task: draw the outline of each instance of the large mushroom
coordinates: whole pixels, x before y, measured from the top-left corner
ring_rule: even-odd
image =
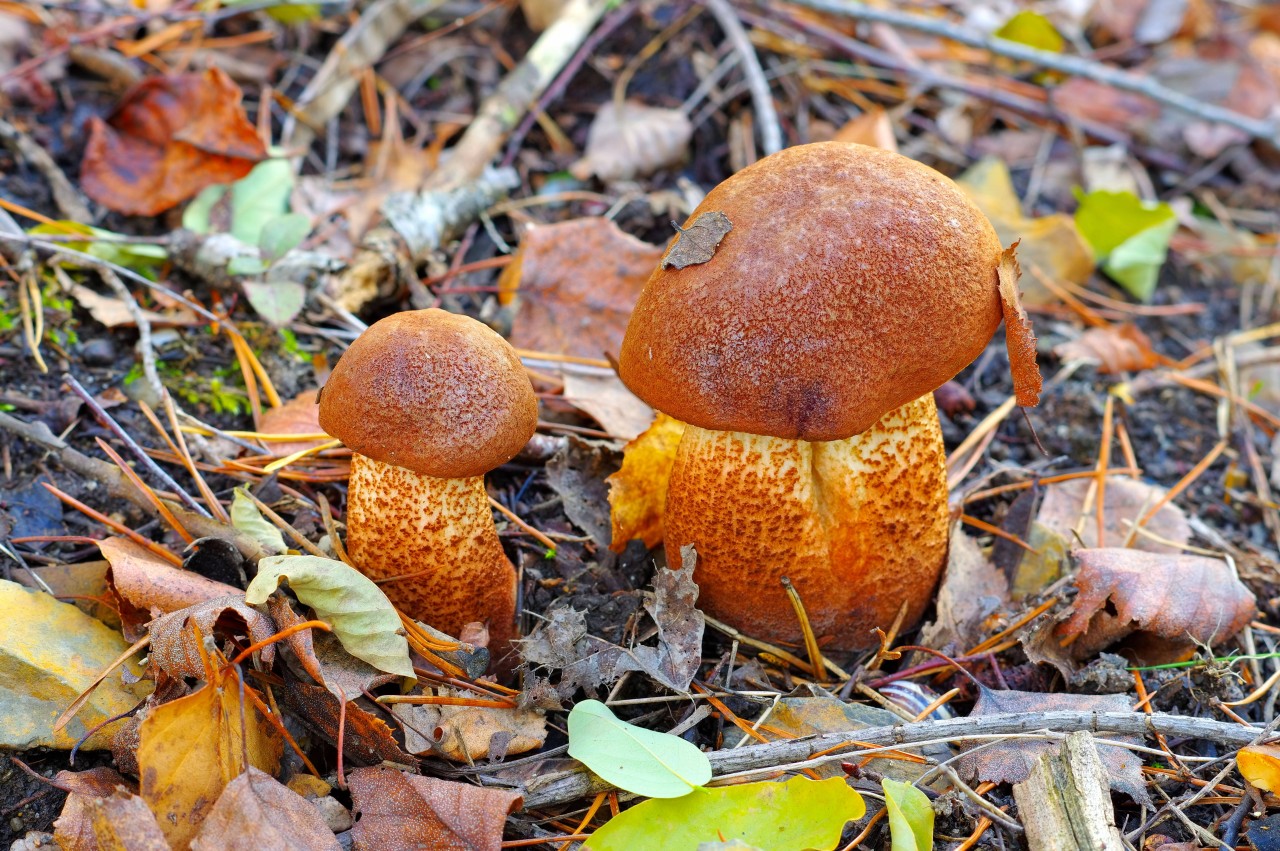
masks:
[[[712,190],[684,226],[695,235],[701,214],[722,212],[733,226],[707,261],[675,269],[664,259],[640,294],[622,346],[619,373],[628,387],[653,407],[687,423],[671,473],[664,520],[667,561],[678,564],[680,547],[693,543],[699,556],[695,574],[704,610],[760,638],[797,643],[802,632],[780,578],[789,577],[801,596],[818,640],[833,650],[873,646],[872,627],[889,628],[905,603],[908,626],[923,614],[946,558],[948,514],[944,448],[932,393],[982,352],[1002,318],[998,276],[1003,251],[991,223],[947,177],[906,157],[857,144],[823,143],[789,148],[751,165]]]
[[[347,503],[348,554],[358,568],[376,581],[401,612],[455,636],[467,622],[488,622],[495,659],[502,656],[514,631],[515,572],[498,539],[483,482],[484,474],[512,458],[532,436],[537,422],[537,399],[515,351],[500,335],[470,317],[432,309],[396,313],[368,327],[343,354],[320,394],[319,424],[354,451]]]

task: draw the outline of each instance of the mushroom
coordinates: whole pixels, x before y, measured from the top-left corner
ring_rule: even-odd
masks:
[[[932,392],[973,360],[991,339],[1003,313],[997,275],[1003,251],[992,225],[952,181],[930,168],[898,154],[860,145],[834,142],[795,146],[760,160],[712,189],[685,226],[711,210],[725,214],[732,227],[708,261],[680,269],[658,265],[640,295],[621,349],[619,374],[625,384],[651,406],[687,423],[671,473],[664,517],[667,562],[678,565],[681,546],[693,544],[699,557],[694,575],[705,611],[759,638],[796,643],[801,637],[799,621],[780,580],[787,576],[800,594],[818,640],[834,650],[874,646],[873,627],[888,630],[905,603],[907,626],[921,618],[945,561],[949,521],[944,446]]]
[[[497,537],[482,475],[514,457],[534,432],[537,420],[537,399],[517,354],[499,334],[472,318],[432,309],[396,313],[373,324],[342,355],[320,395],[319,422],[326,432],[343,441],[353,452],[347,503],[348,552],[355,566],[376,581],[402,613],[456,636],[468,622],[488,622],[494,659],[500,658],[514,632],[516,574]]]

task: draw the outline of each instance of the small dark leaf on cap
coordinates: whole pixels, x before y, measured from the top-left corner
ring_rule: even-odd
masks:
[[[670,249],[662,261],[662,268],[674,267],[680,269],[693,265],[705,263],[711,259],[724,236],[732,229],[732,224],[724,213],[715,211],[701,213],[687,228],[682,228],[673,221],[672,225],[680,232],[676,242]]]

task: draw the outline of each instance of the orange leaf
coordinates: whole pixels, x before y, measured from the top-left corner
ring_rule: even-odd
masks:
[[[1236,755],[1237,765],[1243,777],[1252,785],[1260,789],[1272,792],[1280,791],[1280,744],[1261,744],[1242,748]]]
[[[265,434],[319,434],[324,432],[318,421],[317,389],[303,391],[281,406],[264,411],[259,424],[259,431]],[[283,456],[292,454],[319,445],[326,440],[307,440],[305,441],[271,442],[267,446],[272,453]]]
[[[834,137],[836,141],[857,143],[896,152],[898,148],[892,123],[886,111],[881,106],[874,106],[869,110],[854,118],[841,127]]]
[[[478,851],[498,851],[502,842],[506,816],[520,805],[522,798],[517,792],[406,774],[393,769],[373,767],[354,770],[347,775],[354,808],[359,814],[353,830],[355,847],[395,851],[424,848]]]
[[[999,287],[1006,330],[1006,341],[1017,405],[1028,408],[1038,404],[1042,381],[1036,360],[1036,340],[1031,324],[1021,303],[1017,287],[1021,271],[1015,252],[1018,244],[1016,242],[1002,253],[998,270]]]
[[[214,851],[243,846],[245,837],[253,836],[253,847],[263,849],[284,849],[305,848],[317,851],[339,851],[341,846],[325,822],[318,809],[300,795],[261,771],[251,767],[228,784],[202,824],[191,845],[192,851]]]
[[[663,540],[663,518],[667,489],[672,465],[685,427],[683,423],[659,412],[652,425],[624,447],[622,465],[618,472],[608,477],[612,532],[611,550],[622,552],[631,539],[640,539],[650,549]]]
[[[132,640],[140,636],[139,627],[151,620],[154,614],[165,614],[208,600],[231,595],[243,596],[243,592],[236,588],[175,567],[134,542],[122,537],[113,537],[99,541],[99,549],[111,566],[107,574],[108,588],[118,600],[125,635]]]
[[[243,177],[267,155],[265,147],[241,106],[242,91],[216,66],[202,73],[147,78],[129,91],[107,123],[95,117],[89,121],[89,136],[81,172],[82,187],[91,198],[114,210],[133,215],[155,215],[189,199],[209,185],[232,182]]]
[[[1107,374],[1146,370],[1158,365],[1159,359],[1152,349],[1150,339],[1131,322],[1118,325],[1089,329],[1076,339],[1062,343],[1054,348],[1054,354],[1064,360],[1083,359],[1098,362],[1098,373]]]

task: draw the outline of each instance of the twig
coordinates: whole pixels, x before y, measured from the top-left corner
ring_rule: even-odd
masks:
[[[54,202],[62,216],[83,224],[93,222],[92,214],[86,202],[47,152],[29,136],[4,119],[0,117],[0,143],[27,162],[37,171],[44,176],[49,185]]]
[[[1047,69],[1095,81],[1120,90],[1136,93],[1200,119],[1225,124],[1256,138],[1274,140],[1280,132],[1277,122],[1255,119],[1184,94],[1162,84],[1153,76],[1141,76],[1082,57],[1049,52],[988,34],[967,29],[946,18],[931,18],[899,11],[888,7],[876,7],[848,0],[793,0],[795,5],[858,20],[880,23],[925,33],[1016,60],[1031,62]]]
[[[743,73],[752,96],[753,104],[760,131],[763,151],[766,156],[782,149],[783,143],[781,128],[768,83],[754,48],[736,12],[727,0],[702,0],[705,6],[711,11],[725,35],[741,58]]]

